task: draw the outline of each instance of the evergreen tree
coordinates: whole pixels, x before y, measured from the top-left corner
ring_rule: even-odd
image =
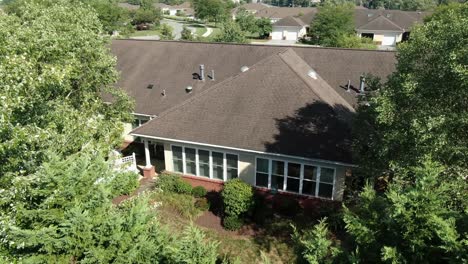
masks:
[[[182,31],[181,32],[181,38],[182,40],[186,40],[190,41],[194,39],[192,32],[192,31],[185,26],[184,26]]]

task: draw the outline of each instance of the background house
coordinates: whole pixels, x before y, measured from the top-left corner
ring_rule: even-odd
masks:
[[[112,44],[112,52],[118,57],[118,70],[122,73],[118,87],[122,87],[136,102],[135,116],[138,123],[126,130],[137,138],[142,149],[140,164],[146,174],[159,170],[164,170],[180,173],[194,185],[211,186],[215,189],[231,178],[238,177],[258,188],[276,192],[338,200],[342,198],[345,177],[354,167],[350,153],[349,144],[350,129],[349,124],[359,92],[360,76],[365,71],[384,78],[394,70],[395,57],[393,52],[336,49],[242,45],[231,44],[114,40]]]

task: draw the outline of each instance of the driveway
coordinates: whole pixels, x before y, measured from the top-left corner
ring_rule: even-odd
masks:
[[[164,19],[160,21],[162,22],[160,23],[166,24],[172,27],[173,29],[173,35],[175,40],[177,40],[181,38],[181,33],[183,29],[184,24],[180,22],[175,20]],[[192,33],[195,33],[196,29],[192,27],[187,27],[188,29],[192,31]]]

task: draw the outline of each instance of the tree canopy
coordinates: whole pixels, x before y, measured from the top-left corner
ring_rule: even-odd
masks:
[[[229,20],[223,23],[221,27],[221,32],[217,35],[215,36],[214,41],[219,42],[228,42],[239,43],[243,43],[247,42],[247,40],[245,36],[245,34],[241,29],[239,25],[233,21]]]
[[[193,7],[195,12],[195,16],[199,19],[216,22],[220,22],[225,20],[228,16],[228,8],[227,3],[222,0],[193,0]]]

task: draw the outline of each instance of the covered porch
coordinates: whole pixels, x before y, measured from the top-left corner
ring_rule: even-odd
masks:
[[[164,144],[160,142],[145,139],[137,138],[132,142],[128,143],[121,151],[124,156],[131,155],[135,152],[136,165],[141,174],[145,177],[152,177],[160,173],[165,170]]]

